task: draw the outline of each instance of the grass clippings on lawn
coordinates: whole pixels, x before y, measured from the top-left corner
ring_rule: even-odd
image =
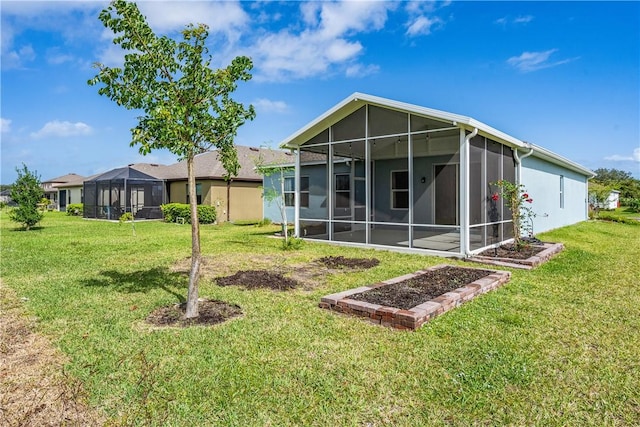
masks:
[[[187,294],[188,277],[170,269],[191,254],[191,229],[159,222],[137,222],[135,234],[116,223],[88,221],[55,212],[47,212],[38,231],[17,232],[4,211],[0,211],[2,282],[26,300],[19,304],[30,315],[38,318],[37,329],[63,352],[65,377],[78,381],[87,394],[87,403],[106,418],[106,425],[240,425],[379,426],[452,425],[640,425],[640,367],[637,356],[640,345],[640,242],[637,225],[588,221],[539,235],[542,240],[565,243],[565,250],[534,270],[513,270],[509,284],[470,302],[406,335],[317,309],[317,301],[322,297],[442,264],[442,258],[306,242],[300,250],[283,252],[279,240],[269,238],[278,227],[205,226],[201,228],[202,249],[216,275],[200,281],[200,297],[239,305],[245,315],[213,327],[177,328],[154,334],[137,327],[154,309],[180,302]],[[215,284],[213,278],[251,269],[269,270],[292,278],[296,266],[313,265],[320,275],[309,279],[313,284],[306,291],[268,292]],[[327,256],[366,258],[374,256],[382,262],[376,268],[331,270],[314,261]],[[39,400],[37,394],[22,393],[22,407],[29,409]],[[464,267],[465,262],[451,259],[448,263]],[[20,375],[22,367],[12,363],[11,368]],[[35,388],[45,381],[30,381]]]
[[[26,316],[15,293],[0,283],[0,426],[58,426],[62,425],[87,426],[98,426],[103,424],[104,420],[101,416],[85,404],[86,395],[79,381],[65,373],[64,366],[67,360],[51,343],[48,339],[35,331],[34,321]]]

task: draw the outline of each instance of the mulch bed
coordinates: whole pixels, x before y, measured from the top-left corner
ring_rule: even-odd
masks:
[[[360,268],[365,269],[372,268],[379,265],[380,261],[375,258],[348,258],[341,256],[327,256],[317,260],[317,262],[321,263],[330,268],[340,268],[344,267],[351,268]]]
[[[430,270],[416,277],[393,284],[387,285],[349,296],[349,299],[390,307],[408,310],[443,294],[452,291],[476,280],[491,275],[492,271],[449,266],[434,270]]]
[[[163,327],[170,327],[209,326],[221,323],[225,321],[242,315],[241,309],[238,305],[230,304],[216,300],[200,300],[198,306],[199,317],[191,319],[184,319],[184,315],[186,310],[186,303],[176,304],[159,308],[154,311],[147,317],[146,322],[154,326]]]
[[[527,259],[543,251],[545,247],[537,245],[524,245],[518,251],[513,244],[506,244],[498,247],[486,250],[477,255],[487,257],[507,258],[523,260],[523,259]]]
[[[268,289],[284,291],[296,288],[302,285],[298,281],[286,277],[281,274],[263,270],[247,270],[243,271],[239,271],[233,275],[224,277],[217,278],[216,281],[219,286],[240,286],[249,289],[268,288]]]

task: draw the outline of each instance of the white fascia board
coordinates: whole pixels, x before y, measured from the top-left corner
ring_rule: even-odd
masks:
[[[537,157],[550,162],[574,171],[579,173],[587,177],[588,179],[592,178],[597,175],[591,170],[562,156],[561,156],[542,147],[534,144],[528,144],[534,149],[533,153],[533,157]]]

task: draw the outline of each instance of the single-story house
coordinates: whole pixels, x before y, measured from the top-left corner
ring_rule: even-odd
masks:
[[[44,181],[41,184],[44,191],[44,197],[49,200],[54,209],[62,211],[66,211],[66,205],[73,203],[81,203],[82,199],[81,189],[82,187],[82,183],[87,178],[74,173],[70,173],[65,175]]]
[[[85,217],[92,218],[117,219],[123,212],[133,212],[136,218],[143,219],[161,218],[160,205],[166,203],[188,203],[187,164],[186,160],[170,165],[143,163],[131,164],[125,168],[118,168],[95,177],[91,180],[84,183]],[[263,218],[262,187],[263,179],[256,169],[256,163],[291,162],[291,154],[283,151],[256,147],[236,146],[239,164],[238,175],[227,180],[224,179],[226,172],[218,159],[217,151],[206,152],[196,156],[194,163],[198,204],[204,204],[216,207],[218,222],[254,219]],[[142,189],[144,182],[151,186]],[[136,194],[130,193],[135,190]]]
[[[513,238],[513,227],[510,214],[503,200],[492,197],[499,189],[493,183],[499,180],[522,183],[533,199],[532,208],[537,215],[532,226],[535,233],[587,220],[587,180],[595,175],[592,171],[537,145],[525,142],[469,117],[355,92],[283,141],[281,147],[294,151],[295,172],[286,178],[285,190],[289,213],[295,225],[295,234],[303,238],[329,241],[352,245],[400,249],[452,256],[467,256]]]

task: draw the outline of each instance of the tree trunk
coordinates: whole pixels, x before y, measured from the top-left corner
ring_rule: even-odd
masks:
[[[189,282],[187,304],[185,315],[186,319],[198,317],[198,289],[199,273],[201,262],[200,241],[199,224],[197,208],[197,196],[195,175],[194,168],[194,156],[190,154],[187,158],[188,176],[188,187],[191,217],[192,244],[191,267],[189,278]]]

